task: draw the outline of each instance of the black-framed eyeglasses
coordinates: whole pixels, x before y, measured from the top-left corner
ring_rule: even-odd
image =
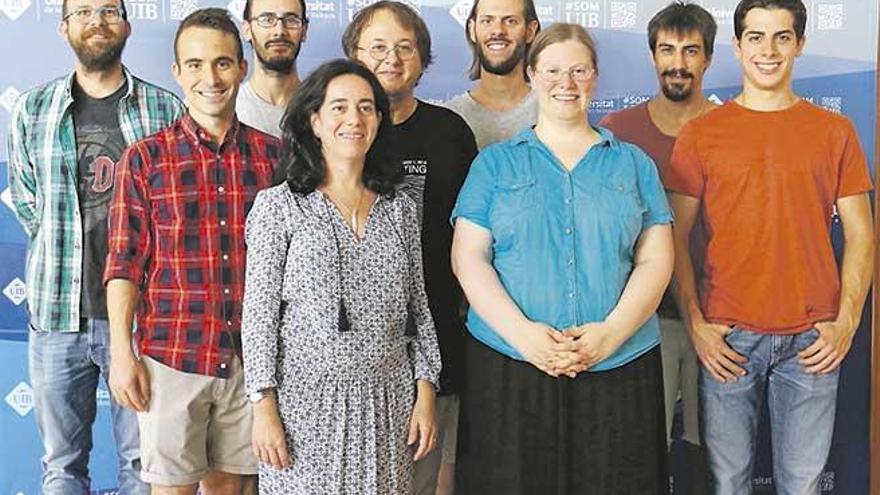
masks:
[[[285,29],[298,30],[308,23],[307,19],[303,18],[296,14],[292,13],[288,13],[280,16],[274,13],[268,12],[249,19],[255,22],[259,26],[267,29],[275,27],[280,19]]]
[[[560,81],[564,74],[568,74],[572,80],[579,82],[585,82],[593,79],[596,75],[596,69],[583,65],[579,65],[566,69],[562,69],[558,67],[546,67],[541,69],[537,69],[536,72],[542,79],[548,82],[555,83]]]
[[[400,44],[389,46],[383,43],[374,43],[367,48],[357,47],[358,50],[366,51],[375,61],[384,61],[392,52],[396,52],[397,56],[402,62],[411,59],[416,54],[416,50],[411,44]]]
[[[116,24],[123,20],[125,16],[124,10],[118,6],[103,6],[98,8],[86,7],[82,7],[72,11],[63,16],[62,21],[72,20],[80,24],[85,24],[91,21],[97,13],[101,20],[108,24]]]

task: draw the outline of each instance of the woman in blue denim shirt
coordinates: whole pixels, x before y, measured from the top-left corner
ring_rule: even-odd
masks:
[[[462,397],[456,486],[464,494],[666,494],[666,442],[658,324],[655,312],[672,272],[671,214],[654,164],[638,147],[616,140],[608,130],[591,127],[586,117],[598,74],[593,40],[581,26],[557,23],[537,35],[527,60],[527,71],[538,99],[539,115],[537,125],[504,142],[486,148],[475,160],[454,209],[453,268],[471,304],[468,319],[467,381]]]

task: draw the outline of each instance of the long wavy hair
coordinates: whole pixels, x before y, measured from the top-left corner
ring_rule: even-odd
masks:
[[[318,67],[300,84],[286,110],[281,122],[284,143],[281,169],[286,173],[278,182],[286,182],[293,193],[310,194],[325,180],[326,168],[320,141],[314,134],[311,123],[311,117],[324,103],[327,88],[331,81],[340,76],[351,74],[362,78],[370,85],[380,121],[376,136],[366,156],[362,179],[365,186],[378,194],[388,197],[394,196],[396,187],[402,180],[402,171],[393,158],[388,135],[394,129],[390,117],[390,107],[388,99],[380,83],[369,69],[357,62],[343,59],[334,59]]]

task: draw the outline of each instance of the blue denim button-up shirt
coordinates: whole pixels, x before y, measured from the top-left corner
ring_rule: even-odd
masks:
[[[618,141],[608,129],[598,128],[601,138],[570,171],[566,170],[530,128],[509,140],[487,147],[475,159],[452,214],[452,222],[461,217],[490,230],[493,240],[493,265],[504,287],[527,318],[548,324],[560,330],[590,322],[602,321],[616,306],[632,271],[635,246],[641,232],[654,225],[671,223],[672,217],[656,167],[649,157],[636,146]],[[614,353],[590,371],[601,371],[624,365],[656,346],[660,339],[656,314]],[[522,360],[522,356],[471,308],[468,315],[467,326],[476,339],[512,358]]]

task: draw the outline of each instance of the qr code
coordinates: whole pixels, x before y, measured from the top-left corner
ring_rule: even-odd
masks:
[[[637,2],[610,2],[610,29],[622,29],[635,27],[637,22]]]
[[[843,112],[842,105],[843,102],[842,97],[836,96],[831,97],[822,97],[820,101],[820,105],[824,108],[832,112],[840,114]]]
[[[197,10],[198,6],[197,0],[170,0],[170,20],[181,20],[194,11]]]
[[[844,4],[820,4],[817,5],[818,21],[817,30],[839,30],[843,29],[844,17]]]
[[[820,488],[821,492],[829,492],[834,491],[835,487],[835,472],[823,472],[820,478],[819,483]]]

